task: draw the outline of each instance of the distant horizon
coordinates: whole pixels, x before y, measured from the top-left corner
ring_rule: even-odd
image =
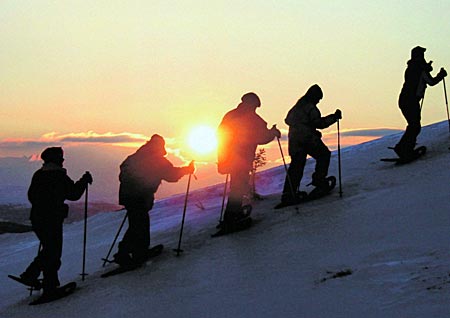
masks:
[[[0,149],[6,145],[12,144],[14,151],[23,151],[30,145],[34,147],[44,147],[38,151],[28,155],[0,157],[0,172],[5,168],[4,161],[8,160],[9,164],[8,169],[14,169],[14,159],[25,159],[34,163],[25,170],[23,165],[16,167],[16,171],[11,171],[7,174],[0,173],[0,183],[4,184],[21,185],[25,190],[28,186],[32,175],[41,165],[41,161],[38,156],[45,147],[57,145],[62,146],[65,151],[66,160],[64,166],[68,171],[68,175],[76,181],[84,171],[88,170],[93,174],[94,178],[90,196],[92,201],[118,204],[117,199],[119,182],[118,177],[120,163],[129,155],[133,153],[139,145],[132,147],[116,146],[107,142],[108,138],[97,140],[94,144],[91,139],[83,143],[79,137],[76,141],[66,139],[60,143],[56,143],[39,141],[20,144],[15,141],[0,141]],[[346,130],[341,131],[341,148],[359,144],[388,135],[401,132],[403,130],[391,128],[368,129]],[[197,161],[196,179],[192,181],[191,189],[194,190],[224,182],[225,176],[218,174],[215,161],[216,154],[210,154],[212,159],[204,161]],[[275,140],[270,143],[260,147],[266,150],[267,163],[257,171],[263,171],[283,164],[278,144]],[[176,183],[163,182],[156,194],[157,200],[171,196],[184,193],[186,189],[186,180],[182,179]],[[190,160],[177,155],[181,152],[172,150],[174,139],[168,138],[169,144],[168,159],[178,166],[185,164]],[[331,127],[323,133],[324,142],[334,151],[337,147],[336,131]],[[290,160],[288,153],[286,131],[285,130],[281,141],[285,161],[289,164]],[[25,194],[13,196],[17,202],[23,196],[23,201],[27,202]],[[102,147],[106,150],[101,151]]]

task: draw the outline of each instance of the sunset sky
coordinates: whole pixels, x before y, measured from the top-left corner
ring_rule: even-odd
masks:
[[[95,144],[94,151],[111,151],[115,146],[119,162],[153,134],[158,133],[165,137],[172,154],[186,161],[194,159],[211,163],[215,161],[215,153],[200,156],[187,146],[189,132],[200,124],[216,128],[225,113],[236,106],[245,92],[254,91],[263,100],[258,112],[270,125],[277,124],[280,129],[288,129],[283,121],[288,110],[311,84],[318,83],[324,91],[324,98],[319,105],[324,115],[339,108],[343,111],[342,130],[390,128],[404,129],[405,123],[397,107],[397,100],[411,48],[419,44],[427,48],[426,59],[434,61],[434,75],[443,67],[450,66],[450,1],[362,1],[358,0],[328,1],[237,1],[231,0],[187,1],[26,1],[0,1],[0,157],[38,154],[47,146],[57,144],[69,148]],[[442,84],[427,90],[423,113],[423,124],[444,120],[446,115]]]

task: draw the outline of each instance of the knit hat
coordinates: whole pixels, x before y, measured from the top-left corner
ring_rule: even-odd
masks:
[[[40,156],[42,160],[46,163],[51,162],[60,164],[63,160],[63,149],[60,147],[50,147],[48,148],[47,148],[42,152]]]
[[[255,93],[251,92],[245,94],[241,97],[241,101],[246,104],[255,105],[256,107],[260,107],[261,103],[261,102],[259,98]]]

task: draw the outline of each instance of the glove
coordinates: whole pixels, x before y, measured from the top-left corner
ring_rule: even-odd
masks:
[[[447,75],[447,73],[445,69],[443,68],[442,67],[438,75],[442,78],[446,77]]]
[[[194,160],[192,160],[188,166],[186,167],[186,171],[187,173],[185,174],[192,174],[196,171],[195,170]]]
[[[92,176],[87,170],[82,177],[81,180],[87,184],[92,184],[93,180]]]
[[[342,119],[342,114],[341,110],[337,109],[334,114],[336,120],[338,120]]]
[[[272,134],[276,137],[279,138],[281,138],[281,131],[275,127],[277,126],[275,125],[273,125],[271,129]]]

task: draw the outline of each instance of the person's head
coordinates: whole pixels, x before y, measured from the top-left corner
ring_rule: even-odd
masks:
[[[242,103],[246,105],[252,106],[256,108],[261,106],[261,102],[259,98],[255,93],[251,92],[244,94],[241,98]]]
[[[415,46],[411,51],[411,59],[414,60],[424,59],[424,54],[426,50],[427,49],[419,46]]]
[[[149,141],[137,151],[142,150],[146,153],[150,153],[157,154],[166,155],[167,153],[165,149],[165,141],[163,137],[157,134],[154,134]]]
[[[63,155],[64,157],[63,149],[60,147],[51,147],[47,148],[42,152],[40,156],[44,163],[53,163],[57,165],[62,166],[64,159]]]
[[[323,97],[323,93],[320,87],[316,84],[314,84],[309,88],[304,96],[304,98],[305,98],[312,103],[317,104]]]

